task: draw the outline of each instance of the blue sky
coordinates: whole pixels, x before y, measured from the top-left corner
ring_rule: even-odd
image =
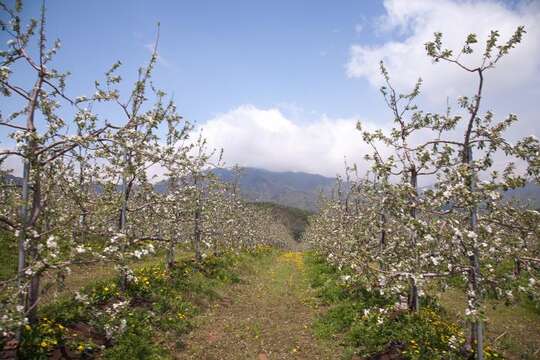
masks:
[[[60,37],[64,46],[59,56],[59,67],[73,71],[73,92],[83,92],[117,59],[125,64],[123,72],[127,76],[135,74],[135,69],[150,56],[147,47],[154,41],[157,21],[161,22],[161,34],[159,52],[163,60],[156,70],[155,82],[175,97],[181,112],[189,118],[199,122],[246,102],[261,107],[295,105],[310,111],[333,114],[337,116],[349,116],[379,97],[363,80],[349,80],[344,71],[350,44],[354,42],[375,43],[384,38],[384,33],[375,38],[370,31],[355,32],[355,26],[381,15],[384,10],[382,4],[374,1],[342,1],[338,7],[327,1],[86,1],[70,1],[48,0],[46,4],[50,39]],[[27,15],[35,16],[39,13],[40,1],[25,3]]]
[[[360,160],[367,151],[354,124],[359,120],[369,128],[388,128],[391,118],[378,91],[381,81],[377,62],[384,60],[398,89],[406,92],[420,75],[424,80],[424,93],[419,103],[428,111],[444,111],[447,97],[453,105],[458,95],[472,95],[475,80],[447,64],[434,65],[425,57],[424,42],[431,40],[434,31],[442,31],[451,47],[459,47],[468,32],[478,32],[481,43],[491,29],[500,29],[502,39],[508,38],[518,25],[525,25],[528,32],[521,46],[487,75],[484,110],[491,109],[501,118],[509,112],[517,113],[523,122],[510,132],[510,138],[540,133],[535,103],[540,96],[540,8],[539,1],[458,0],[310,1],[305,0],[239,1],[110,1],[98,0],[88,1],[46,0],[48,39],[61,38],[63,46],[55,63],[57,68],[73,72],[67,91],[73,96],[92,94],[94,80],[103,78],[103,74],[117,59],[124,63],[120,73],[125,80],[125,94],[135,78],[137,68],[147,62],[155,37],[157,21],[161,23],[159,50],[160,59],[155,71],[154,83],[175,98],[180,113],[186,118],[197,123],[213,147],[224,148],[227,163],[261,167],[273,170],[296,170],[333,175],[342,171],[344,159],[358,163],[362,170],[368,166]],[[24,13],[28,17],[38,17],[41,1],[26,1]],[[7,42],[6,34],[1,34],[2,45]],[[103,113],[104,117],[114,117],[116,113]]]

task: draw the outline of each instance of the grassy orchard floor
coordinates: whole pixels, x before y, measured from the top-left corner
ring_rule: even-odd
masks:
[[[130,286],[125,294],[119,293],[113,270],[107,267],[75,268],[66,282],[65,291],[55,298],[51,296],[44,299],[39,324],[25,329],[22,358],[34,359],[61,358],[67,354],[70,358],[141,359],[191,358],[198,359],[307,359],[334,359],[339,352],[336,346],[314,337],[311,331],[313,321],[320,314],[305,275],[302,253],[262,249],[253,253],[206,258],[201,266],[194,263],[188,253],[181,256],[173,273],[168,273],[156,258],[134,264],[137,283]],[[108,322],[118,327],[120,319],[128,319],[123,334],[115,337],[114,343],[109,343],[104,334]],[[122,301],[130,305],[114,321],[106,312]],[[89,299],[89,306],[74,300],[70,293],[84,285],[80,292]]]
[[[49,303],[58,298],[82,288],[92,282],[98,280],[103,280],[112,279],[118,274],[112,263],[99,263],[81,266],[76,265],[69,267],[72,271],[70,275],[65,278],[64,285],[64,289],[57,289],[54,285],[50,290],[45,292],[42,299],[42,303]],[[152,256],[136,261],[132,261],[130,266],[135,270],[150,266],[158,265],[162,263],[165,256],[162,254],[158,256]],[[175,260],[179,262],[185,261],[194,255],[188,251],[181,251],[176,255]],[[48,274],[45,274],[43,280],[44,286],[55,283],[55,279]]]
[[[137,281],[131,283],[125,293],[119,293],[114,270],[110,266],[74,267],[72,275],[66,283],[65,289],[57,298],[45,297],[39,314],[40,321],[37,325],[25,327],[21,357],[26,359],[67,358],[146,359],[168,358],[182,346],[181,336],[192,328],[191,319],[218,296],[216,291],[226,285],[239,281],[239,273],[245,270],[251,262],[260,257],[269,256],[270,250],[262,248],[256,251],[239,255],[229,254],[218,257],[210,256],[200,264],[195,263],[189,254],[183,253],[178,256],[176,265],[172,272],[165,270],[162,264],[163,259],[151,258],[133,264]],[[112,325],[112,332],[116,334],[114,342],[110,342],[105,335],[107,327]],[[76,300],[72,294],[77,288],[87,301],[83,302]],[[2,352],[3,344],[0,337],[0,359],[7,354]],[[116,317],[110,315],[116,312],[120,314]],[[122,325],[121,319],[127,319],[126,323]],[[119,327],[124,329],[120,336]]]
[[[373,318],[364,316],[363,309],[385,305],[385,300],[346,285],[342,281],[343,274],[309,253],[262,250],[256,253],[207,259],[202,266],[194,264],[189,253],[179,253],[177,269],[168,275],[160,264],[161,258],[151,258],[134,265],[140,284],[131,288],[127,297],[119,294],[114,284],[114,271],[108,267],[75,268],[65,287],[70,291],[84,287],[93,304],[93,308],[84,308],[63,296],[58,300],[48,297],[43,307],[40,327],[29,332],[27,350],[33,353],[25,358],[60,358],[61,354],[58,345],[62,344],[72,358],[141,359],[365,359],[354,354],[371,354],[384,352],[389,342],[399,338],[409,359],[451,359],[443,353],[439,358],[425,353],[421,346],[440,346],[432,339],[441,338],[441,343],[447,343],[448,334],[460,331],[453,321],[460,321],[454,314],[462,310],[462,294],[457,291],[444,293],[441,302],[448,312],[425,310],[421,319],[405,314],[391,314],[382,327]],[[518,306],[506,307],[499,305],[496,310],[489,310],[488,340],[507,357],[513,359],[535,359],[540,341],[540,315]],[[121,317],[128,319],[127,330],[113,343],[107,344],[103,332],[103,319],[93,317],[93,312],[127,298],[130,304]],[[107,345],[105,350],[99,350],[100,345]]]
[[[186,337],[185,350],[174,356],[179,359],[358,359],[359,338],[376,335],[371,329],[355,328],[354,322],[362,314],[358,304],[376,301],[365,296],[351,296],[351,289],[341,287],[341,274],[318,264],[313,255],[297,252],[286,252],[256,260],[248,273],[242,273],[242,282],[222,288],[219,300],[212,304],[208,310],[195,319],[195,329]],[[495,302],[488,301],[488,342],[509,359],[537,359],[540,340],[540,315],[520,306],[505,306],[500,304],[494,309]],[[392,337],[394,329],[396,335],[408,338],[408,358],[431,359],[433,355],[424,356],[421,347],[422,337],[412,331],[403,333],[398,328],[403,325],[420,330],[421,326],[436,327],[423,336],[448,336],[447,327],[451,331],[459,331],[460,318],[456,314],[463,313],[463,295],[458,289],[442,293],[441,304],[446,310],[427,311],[428,324],[412,320],[398,324],[391,330],[392,323],[385,324],[386,329],[380,333]],[[446,355],[440,354],[442,359],[447,359]],[[498,358],[494,355],[487,358]]]
[[[436,294],[439,299],[431,298],[428,305],[425,298],[419,315],[410,314],[392,309],[392,302],[359,288],[355,288],[354,284],[348,285],[341,280],[345,273],[337,270],[318,257],[308,253],[306,257],[310,270],[311,285],[319,290],[317,295],[328,305],[327,312],[315,323],[315,332],[326,338],[333,338],[346,346],[345,359],[353,353],[370,354],[378,354],[385,353],[395,355],[395,351],[387,345],[392,342],[404,346],[403,353],[407,359],[459,359],[463,358],[459,351],[453,351],[447,347],[452,335],[463,338],[463,315],[466,302],[463,291],[455,288]],[[504,358],[513,359],[540,359],[540,315],[531,303],[523,302],[509,306],[497,301],[488,299],[486,303],[487,329],[486,359]],[[373,310],[366,316],[361,316],[364,309],[389,308],[388,314],[380,317],[385,321],[379,325],[373,318]]]
[[[209,310],[197,319],[195,330],[186,338],[186,350],[176,355],[177,359],[206,359],[210,360],[227,359],[339,359],[342,349],[333,341],[325,341],[312,335],[312,326],[320,311],[313,293],[309,286],[305,271],[303,254],[296,252],[286,252],[278,255],[264,258],[253,267],[252,272],[245,274],[242,282],[225,289],[219,301],[213,304]]]
[[[529,307],[519,305],[507,306],[501,302],[493,300],[487,300],[486,308],[487,324],[486,336],[489,343],[490,343],[498,349],[509,359],[540,359],[540,314],[536,312]],[[464,292],[456,289],[451,289],[439,295],[441,304],[456,321],[463,323],[462,319],[465,308],[466,300],[466,296]]]

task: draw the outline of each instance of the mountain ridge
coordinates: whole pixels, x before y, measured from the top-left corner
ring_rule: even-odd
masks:
[[[247,200],[257,202],[272,202],[280,205],[298,208],[314,212],[318,210],[318,202],[321,195],[330,196],[336,184],[336,179],[317,174],[313,174],[299,171],[274,171],[251,167],[243,167],[240,173],[239,184],[240,192]],[[533,208],[540,208],[540,185],[528,182],[524,187],[506,191],[503,196],[509,200],[517,200]],[[232,170],[222,168],[212,170],[221,180],[231,182],[236,178]]]
[[[280,205],[298,208],[311,211],[317,210],[318,206],[318,201],[321,195],[330,195],[337,179],[323,176],[323,175],[300,172],[286,171],[280,172],[257,168],[250,167],[246,167],[241,169],[238,183],[241,195],[250,201],[257,202],[272,202]],[[235,181],[235,175],[232,170],[222,168],[218,168],[211,171],[223,181],[228,182]]]
[[[313,212],[318,210],[320,196],[331,196],[336,184],[336,178],[299,171],[275,171],[252,167],[245,167],[240,169],[240,176],[238,180],[239,193],[248,201],[262,203],[269,202],[288,207],[296,208]],[[533,183],[527,183],[524,187],[507,191],[503,196],[507,199],[513,199],[523,202],[536,209],[540,208],[540,185]],[[225,168],[216,168],[211,170],[221,181],[230,182],[236,181],[237,175],[233,170]],[[167,187],[165,179],[154,184],[157,192],[166,192]],[[20,183],[20,178],[12,175],[6,175],[7,179],[16,183]]]

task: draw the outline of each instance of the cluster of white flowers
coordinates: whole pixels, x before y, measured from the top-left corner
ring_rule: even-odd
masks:
[[[503,199],[503,191],[525,183],[526,177],[516,174],[511,163],[502,174],[495,171],[486,180],[491,169],[493,151],[501,149],[505,153],[528,161],[528,172],[538,179],[540,148],[538,141],[524,140],[513,145],[503,140],[503,131],[517,119],[512,115],[502,123],[495,123],[490,112],[479,122],[470,121],[462,144],[449,132],[462,128],[457,124],[465,118],[415,112],[415,107],[401,107],[399,99],[406,97],[412,100],[415,94],[398,97],[383,89],[383,95],[394,116],[394,127],[388,132],[377,130],[370,132],[359,126],[362,139],[375,150],[365,158],[372,161],[371,173],[360,179],[351,179],[347,175],[347,187],[338,181],[337,195],[325,201],[319,214],[313,217],[304,237],[331,265],[353,269],[359,275],[352,277],[366,288],[401,299],[407,290],[412,310],[416,309],[417,295],[422,296],[426,282],[436,279],[438,285],[449,286],[448,279],[460,276],[469,287],[466,316],[481,322],[484,290],[488,285],[510,300],[515,296],[513,291],[538,292],[534,278],[529,279],[529,285],[519,287],[508,279],[517,279],[519,271],[529,272],[531,266],[518,266],[510,272],[500,264],[537,262],[540,251],[537,240],[540,235],[540,217],[537,213]],[[468,113],[479,104],[481,96],[470,98],[462,97],[458,100]],[[418,187],[421,175],[434,175],[437,182],[425,190]],[[412,146],[410,137],[418,130],[427,143]],[[388,73],[381,64],[383,77],[389,82]],[[396,307],[405,305],[400,301],[396,301]],[[457,338],[450,341],[457,348]],[[384,152],[377,147],[385,144]],[[486,150],[484,144],[489,144],[490,149]]]
[[[47,247],[51,250],[54,250],[58,248],[58,244],[57,243],[56,238],[54,235],[50,235],[52,236],[49,236],[46,242]]]
[[[86,253],[87,250],[86,249],[83,245],[77,245],[75,249],[75,250],[78,254],[82,254]]]
[[[162,91],[156,90],[156,103],[148,104],[155,96],[148,96],[154,59],[126,98],[127,104],[122,102],[118,85],[122,78],[115,72],[121,64],[117,63],[107,72],[104,86],[96,80],[94,94],[76,97],[73,103],[64,94],[66,76],[48,62],[60,46],[59,40],[28,68],[17,65],[39,52],[25,48],[37,43],[25,37],[36,34],[13,31],[5,56],[14,58],[0,67],[0,77],[5,96],[20,96],[22,108],[3,115],[13,145],[7,156],[24,156],[26,170],[22,180],[23,186],[0,186],[0,214],[8,220],[2,222],[22,244],[19,264],[25,264],[16,275],[22,278],[6,291],[6,298],[14,300],[0,309],[2,331],[13,331],[26,313],[36,312],[43,289],[34,281],[45,274],[57,279],[57,287],[47,285],[53,292],[62,286],[71,266],[81,267],[99,261],[113,264],[120,276],[120,291],[125,291],[130,281],[139,281],[130,268],[132,262],[167,251],[167,265],[174,266],[175,248],[180,242],[193,244],[198,260],[210,254],[259,248],[264,245],[280,246],[294,241],[290,232],[283,223],[275,221],[272,212],[242,201],[232,185],[218,180],[209,170],[213,165],[213,151],[206,148],[206,140],[201,137],[195,143],[191,141],[193,126],[179,115],[173,103],[164,104]],[[164,193],[158,191],[147,173],[152,166],[163,167],[168,175],[168,190]],[[111,123],[91,103],[97,101],[118,108],[125,118]],[[24,89],[10,82],[16,79],[44,76],[48,81],[39,82],[39,88]],[[68,103],[76,108],[74,121],[67,123],[62,106]],[[39,124],[31,117],[23,122],[21,114],[40,112]],[[125,327],[125,322],[117,321],[108,326],[110,332]],[[19,18],[9,18],[10,26],[20,26]],[[0,185],[4,185],[6,171],[0,169]],[[39,101],[30,101],[30,95],[37,90]],[[77,301],[88,302],[80,293],[76,295]],[[112,308],[115,313],[123,306],[117,304]],[[37,303],[29,304],[28,299],[37,299]],[[135,113],[126,114],[128,107]],[[18,74],[26,69],[30,74]]]
[[[153,254],[155,251],[154,245],[152,244],[147,244],[146,247],[140,248],[142,249],[137,249],[132,252],[132,256],[138,259],[140,259],[150,254]]]

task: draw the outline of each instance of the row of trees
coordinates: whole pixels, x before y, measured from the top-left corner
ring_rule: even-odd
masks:
[[[334,265],[353,269],[359,281],[369,288],[406,299],[409,310],[417,312],[420,307],[419,299],[430,280],[444,285],[459,276],[466,285],[467,303],[466,317],[471,325],[468,347],[474,351],[477,359],[483,359],[483,300],[487,294],[512,299],[517,289],[538,296],[537,272],[528,270],[539,263],[540,212],[504,200],[501,195],[506,190],[522,186],[528,181],[538,181],[540,148],[538,140],[531,135],[511,144],[504,136],[505,131],[518,120],[513,113],[501,121],[496,121],[492,112],[480,113],[485,74],[491,69],[520,42],[525,31],[520,26],[508,41],[500,44],[498,31],[493,31],[488,38],[479,65],[475,67],[465,65],[463,59],[472,52],[478,37],[469,34],[459,54],[442,46],[442,34],[436,33],[433,41],[426,44],[427,55],[435,62],[448,62],[477,78],[477,87],[473,95],[458,98],[460,110],[454,115],[449,107],[445,114],[424,113],[414,103],[420,93],[421,79],[409,94],[400,94],[392,87],[387,69],[381,61],[381,72],[385,82],[381,92],[393,116],[393,127],[386,133],[381,130],[370,132],[358,125],[364,140],[374,150],[365,157],[373,165],[369,174],[362,178],[349,178],[356,169],[347,169],[348,177],[343,186],[347,191],[334,199],[326,202],[320,214],[313,219],[305,238]],[[494,156],[507,162],[501,171],[494,168]],[[418,183],[422,176],[434,185],[420,190]]]
[[[209,150],[203,137],[193,138],[194,127],[178,115],[174,102],[166,99],[166,94],[152,85],[151,77],[158,58],[155,47],[148,64],[140,69],[132,91],[125,96],[120,91],[122,79],[118,74],[121,64],[115,63],[101,82],[96,81],[94,95],[72,98],[66,91],[67,74],[53,68],[53,57],[61,46],[58,40],[49,49],[45,29],[45,11],[43,7],[40,18],[24,25],[21,18],[21,3],[17,1],[14,9],[0,2],[2,14],[0,27],[9,40],[6,48],[0,52],[0,90],[4,99],[0,122],[0,130],[12,139],[0,151],[0,226],[1,236],[18,242],[18,267],[15,277],[0,281],[0,334],[8,337],[24,324],[35,322],[38,307],[43,290],[42,278],[46,274],[62,280],[69,276],[71,267],[100,262],[113,264],[119,274],[121,289],[125,289],[134,275],[131,269],[132,262],[151,254],[163,254],[168,267],[174,266],[177,244],[190,243],[197,259],[225,251],[247,249],[263,244],[277,244],[289,235],[284,226],[273,222],[267,212],[240,200],[235,185],[221,183],[209,170],[214,166],[222,166],[218,154]],[[13,160],[23,166],[22,177],[10,176],[6,162]],[[155,167],[164,170],[165,180],[155,184],[149,175]],[[114,114],[114,120],[106,120],[100,113]],[[36,39],[38,47],[31,45]]]

